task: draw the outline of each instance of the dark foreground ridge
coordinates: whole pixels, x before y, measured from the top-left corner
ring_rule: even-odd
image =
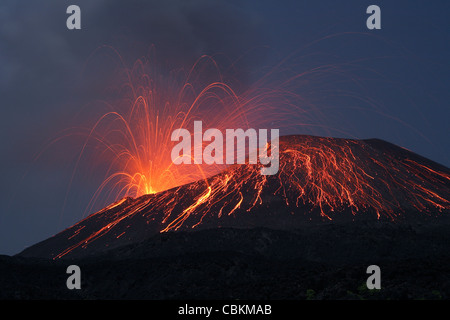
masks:
[[[89,258],[49,260],[42,259],[4,256],[0,258],[0,299],[275,299],[450,299],[450,220],[447,216],[431,220],[406,224],[356,222],[349,224],[328,223],[295,230],[276,230],[264,228],[244,229],[225,228],[200,230],[196,232],[174,232],[158,234],[142,242],[112,250],[104,254]],[[81,290],[68,290],[66,286],[66,267],[76,263],[81,269]],[[373,263],[381,268],[381,290],[368,290],[366,286],[366,268]]]

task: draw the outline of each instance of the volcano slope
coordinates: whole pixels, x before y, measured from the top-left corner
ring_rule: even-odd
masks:
[[[357,140],[303,136],[280,137],[280,169],[275,176],[262,176],[258,165],[236,165],[212,177],[155,194],[120,200],[54,236],[26,249],[15,257],[5,258],[4,263],[19,264],[21,270],[28,267],[23,265],[37,260],[52,269],[76,260],[90,274],[80,298],[238,298],[242,299],[277,298],[306,298],[306,292],[314,292],[314,298],[376,297],[381,298],[450,298],[450,169],[382,140]],[[367,277],[365,271],[369,264],[378,264],[386,271],[383,281],[388,286],[376,296],[361,287]]]

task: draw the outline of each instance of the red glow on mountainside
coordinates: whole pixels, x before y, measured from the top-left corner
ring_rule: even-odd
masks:
[[[143,196],[135,200],[126,198],[94,214],[67,230],[71,234],[75,236],[73,244],[54,257],[61,258],[75,249],[86,248],[101,237],[124,238],[133,229],[132,218],[139,218],[140,224],[151,225],[161,232],[198,228],[207,219],[217,219],[219,226],[221,220],[228,216],[250,215],[275,201],[279,210],[287,209],[294,215],[301,215],[306,219],[318,217],[325,220],[332,220],[349,211],[354,216],[369,214],[383,219],[396,220],[409,210],[425,216],[432,216],[439,212],[447,212],[450,208],[450,173],[433,168],[425,163],[408,158],[408,154],[402,155],[378,149],[372,146],[370,141],[314,137],[310,136],[287,136],[280,139],[280,170],[275,176],[265,176],[260,174],[260,166],[247,164],[233,166],[210,178],[198,181],[155,194]],[[92,223],[99,226],[94,232],[83,232],[84,227]]]

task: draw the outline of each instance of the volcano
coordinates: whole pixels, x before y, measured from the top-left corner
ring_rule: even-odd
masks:
[[[19,256],[57,259],[94,257],[121,247],[142,243],[156,235],[184,231],[197,231],[207,229],[231,228],[236,229],[268,228],[272,230],[291,230],[324,224],[381,221],[396,224],[404,222],[432,219],[442,216],[447,216],[450,211],[450,169],[405,149],[379,139],[360,140],[296,135],[280,137],[280,167],[277,175],[265,176],[260,174],[260,165],[248,164],[231,166],[222,172],[211,177],[154,194],[145,195],[138,198],[124,198],[91,215],[56,235],[24,250]]]

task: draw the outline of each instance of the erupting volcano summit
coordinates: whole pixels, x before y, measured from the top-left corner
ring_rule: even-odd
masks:
[[[450,213],[450,170],[445,167],[407,150],[384,141],[375,139],[365,140],[340,139],[298,135],[280,137],[280,169],[275,176],[260,175],[260,165],[245,164],[232,166],[220,173],[211,177],[154,194],[145,195],[135,199],[125,198],[89,216],[75,225],[44,241],[24,250],[20,255],[27,256],[53,258],[80,257],[93,255],[127,244],[136,243],[158,233],[205,228],[231,227],[238,228],[264,227],[278,229],[294,228],[316,221],[352,221],[358,219],[400,221],[404,219],[430,218]]]

